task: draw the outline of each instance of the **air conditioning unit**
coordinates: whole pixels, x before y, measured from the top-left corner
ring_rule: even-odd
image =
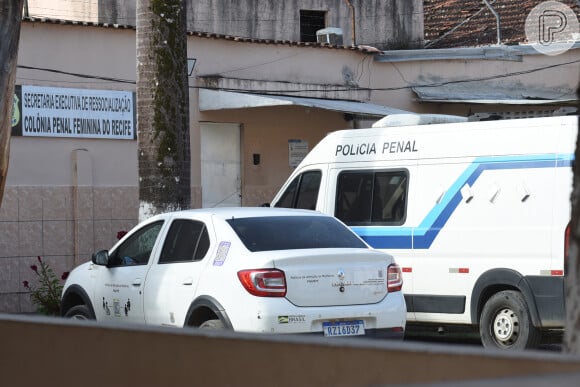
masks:
[[[329,27],[317,31],[316,34],[318,43],[325,43],[333,45],[343,45],[343,37],[342,28]]]

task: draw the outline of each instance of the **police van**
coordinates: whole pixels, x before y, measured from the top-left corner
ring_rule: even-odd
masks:
[[[313,148],[292,174],[272,201],[271,206],[313,209],[333,215],[348,225],[372,247],[387,251],[395,257],[403,272],[405,298],[408,312],[407,324],[439,329],[467,327],[479,332],[483,346],[505,349],[536,348],[543,338],[563,333],[565,317],[564,277],[566,266],[567,244],[571,207],[572,170],[577,132],[577,116],[556,117],[356,129],[332,132]]]

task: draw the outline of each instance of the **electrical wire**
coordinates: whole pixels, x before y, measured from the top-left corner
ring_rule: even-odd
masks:
[[[304,53],[299,53],[297,54],[289,55],[285,57],[279,58],[275,60],[264,62],[259,63],[254,65],[250,65],[243,67],[236,68],[224,71],[219,73],[220,75],[237,71],[245,70],[258,67],[265,65],[276,63],[287,59],[292,58],[299,56],[304,55]]]
[[[472,82],[478,82],[496,79],[530,74],[550,69],[568,65],[580,63],[580,60],[565,62],[514,72],[498,74],[487,76],[452,80],[439,82],[418,84],[412,84],[403,78],[407,85],[394,87],[345,87],[336,85],[322,84],[320,86],[326,87],[328,91],[396,91],[421,87],[438,87],[452,84],[456,84]],[[33,66],[18,65],[17,68],[47,72],[89,79],[111,82],[129,84],[136,84],[137,81],[96,75],[83,74]],[[290,90],[284,89],[243,89],[216,87],[197,86],[189,86],[190,89],[204,89],[228,91],[251,93],[257,93],[270,94],[281,93],[285,94],[326,91],[319,88],[311,89]],[[259,79],[226,78],[237,80],[266,81],[277,82],[273,80]],[[205,76],[218,75],[220,74],[209,74]]]
[[[82,78],[109,81],[119,83],[125,83],[134,84],[137,82],[118,78],[114,78],[103,76],[93,75],[78,73],[68,72],[66,71],[53,69],[22,65],[17,65],[17,68],[42,71],[53,73],[66,75],[78,77]]]

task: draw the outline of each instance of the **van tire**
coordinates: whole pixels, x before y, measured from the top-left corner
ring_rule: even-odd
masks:
[[[532,323],[529,309],[521,293],[517,291],[508,290],[499,292],[493,295],[485,304],[482,311],[480,321],[480,334],[483,346],[486,348],[495,348],[511,350],[520,350],[534,348],[539,346],[541,339],[541,333]]]
[[[213,320],[208,320],[202,323],[199,327],[199,328],[204,329],[221,330],[225,329],[225,327],[222,321],[218,319],[211,319]]]

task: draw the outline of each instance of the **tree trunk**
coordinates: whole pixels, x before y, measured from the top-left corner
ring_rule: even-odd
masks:
[[[189,106],[189,98],[187,64],[187,26],[185,0],[137,0],[137,128],[138,140],[140,220],[162,212],[185,209],[191,207],[190,167]]]
[[[23,5],[23,0],[9,0],[0,2],[0,34],[2,41],[0,45],[0,205],[1,207],[8,169],[9,159],[10,137],[12,125],[12,112],[14,92],[14,85],[16,77],[16,70]]]
[[[568,260],[565,272],[566,316],[566,328],[564,338],[564,352],[575,354],[580,354],[580,261],[579,257],[580,237],[580,167],[579,163],[580,157],[580,138],[577,138],[575,156],[575,161],[573,165],[573,175],[574,173],[571,201],[572,210],[570,228],[570,246],[568,252]],[[580,84],[576,92],[580,99]],[[578,116],[578,126],[580,129],[580,116]],[[580,111],[580,102],[576,105]]]

